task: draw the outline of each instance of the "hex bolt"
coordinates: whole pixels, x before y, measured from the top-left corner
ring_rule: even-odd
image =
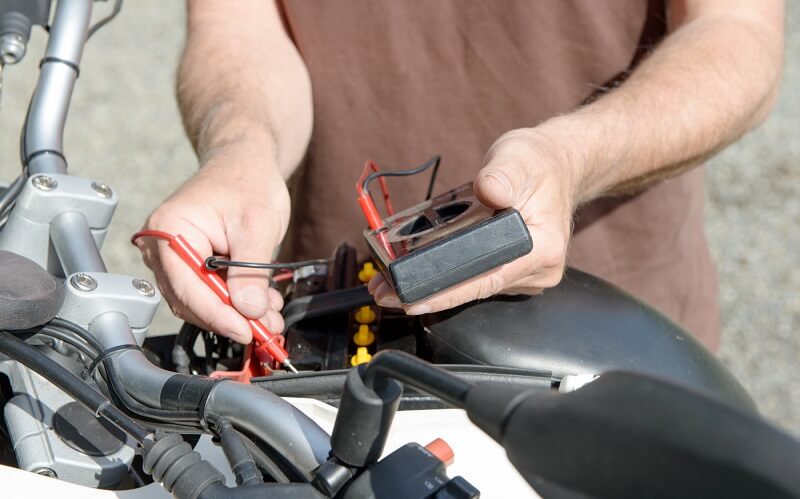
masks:
[[[0,37],[0,62],[3,64],[15,64],[23,58],[26,50],[26,41],[22,36],[12,33],[6,33]]]
[[[142,279],[133,279],[132,283],[134,287],[138,292],[144,296],[151,297],[155,295],[155,289],[153,285],[149,281]]]
[[[34,187],[40,190],[45,191],[49,191],[54,190],[58,186],[58,182],[53,178],[49,176],[45,175],[36,175],[31,181]]]
[[[83,292],[91,292],[97,288],[97,282],[91,275],[84,273],[77,273],[72,275],[70,279],[70,284],[76,289]]]
[[[32,472],[39,475],[45,476],[51,478],[57,478],[57,475],[55,471],[49,468],[41,467],[39,468],[35,468]]]
[[[90,185],[93,189],[100,197],[105,198],[110,198],[113,193],[112,189],[106,184],[100,181],[95,181]]]

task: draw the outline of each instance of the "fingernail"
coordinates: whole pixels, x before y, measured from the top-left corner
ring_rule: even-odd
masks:
[[[381,307],[390,308],[401,308],[402,304],[396,295],[391,290],[388,284],[384,282],[379,285],[374,294],[376,303]]]
[[[367,287],[369,292],[372,293],[384,282],[383,278],[379,276],[377,276],[372,278],[369,282]]]
[[[253,317],[259,317],[266,313],[268,306],[268,300],[266,294],[262,289],[255,287],[247,287],[239,293],[238,299],[239,305],[245,310],[241,310],[244,314]]]
[[[431,307],[426,304],[416,305],[408,308],[405,312],[409,315],[421,315],[426,314],[431,312]]]
[[[402,308],[402,305],[400,301],[397,297],[390,295],[385,296],[377,298],[376,302],[380,306],[386,308]]]
[[[510,182],[508,178],[502,173],[498,171],[492,171],[485,174],[485,176],[493,179],[499,183],[507,193],[509,200],[513,200],[513,190]]]

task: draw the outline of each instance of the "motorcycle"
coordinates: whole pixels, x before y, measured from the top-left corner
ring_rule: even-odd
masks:
[[[764,420],[739,382],[690,335],[651,308],[604,281],[570,268],[557,288],[533,297],[496,297],[416,319],[375,305],[364,284],[376,268],[360,264],[354,249],[344,244],[330,257],[272,276],[285,298],[285,331],[263,333],[260,345],[241,346],[189,324],[172,336],[147,336],[161,296],[152,282],[108,271],[99,252],[119,199],[111,185],[69,174],[62,146],[64,125],[85,41],[120,10],[118,0],[110,17],[90,27],[93,0],[58,0],[51,16],[51,0],[0,0],[0,59],[5,67],[22,59],[32,26],[47,26],[50,35],[21,136],[22,174],[0,192],[0,487],[3,497],[161,497],[196,498],[247,497],[434,498],[515,497],[800,497],[800,443]],[[215,268],[181,243],[177,234],[164,236],[181,252],[201,280],[215,284]]]

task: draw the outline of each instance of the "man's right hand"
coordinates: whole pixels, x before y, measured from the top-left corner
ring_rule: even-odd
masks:
[[[279,172],[262,148],[252,147],[240,143],[226,146],[214,152],[197,174],[189,180],[151,214],[144,228],[182,235],[203,258],[213,255],[228,255],[232,260],[255,261],[269,261],[284,235],[289,222],[290,202],[287,188]],[[225,276],[235,310],[224,304],[164,242],[151,238],[140,238],[137,243],[146,264],[153,270],[160,289],[175,315],[193,324],[221,334],[241,343],[250,343],[252,334],[245,318],[260,319],[271,331],[280,332],[283,327],[283,319],[279,312],[283,305],[282,297],[276,290],[269,288],[266,271],[231,267]]]

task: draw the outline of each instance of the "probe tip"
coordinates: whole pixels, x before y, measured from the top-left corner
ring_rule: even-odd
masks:
[[[289,359],[287,359],[283,361],[283,365],[291,372],[298,375],[298,371],[293,365]]]

